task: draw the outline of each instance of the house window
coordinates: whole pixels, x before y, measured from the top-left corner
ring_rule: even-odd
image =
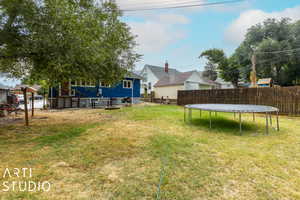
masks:
[[[96,85],[96,81],[90,81],[90,85],[91,87],[95,87]]]
[[[85,87],[87,84],[88,83],[84,80],[82,81],[81,82],[81,86]]]
[[[152,88],[151,83],[152,82],[149,82],[148,85],[148,89],[151,90],[151,86]]]
[[[77,84],[75,80],[71,80],[71,86],[76,86]]]
[[[100,87],[102,87],[109,88],[110,86],[111,85],[102,81],[100,81],[100,85],[99,83]]]
[[[146,72],[142,74],[143,80],[145,82],[147,82],[147,73]]]
[[[73,89],[71,91],[71,96],[76,96],[76,91],[77,90]]]
[[[130,80],[124,80],[123,83],[123,88],[132,88],[132,81]]]

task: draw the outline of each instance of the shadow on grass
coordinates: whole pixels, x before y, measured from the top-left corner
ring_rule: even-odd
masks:
[[[236,121],[221,117],[212,117],[212,126],[210,129],[210,122],[209,118],[204,118],[192,119],[190,123],[194,126],[195,126],[207,129],[207,130],[219,132],[227,134],[240,135],[240,125],[238,121]],[[251,123],[243,121],[242,124],[242,134],[253,134],[259,132],[260,127],[258,125]]]
[[[182,152],[187,152],[186,150],[193,146],[193,142],[186,137],[177,136],[173,135],[161,134],[157,134],[159,135],[155,135],[150,138],[150,144],[148,145],[149,149],[153,156],[160,157],[168,157],[174,154]]]
[[[41,125],[33,125],[29,127],[24,128],[24,127],[12,129],[8,134],[0,134],[0,145],[12,145],[33,144],[37,147],[50,146],[60,146],[69,142],[73,139],[81,135],[89,129],[94,127],[97,125],[95,124],[52,124],[47,126]]]
[[[59,146],[67,142],[73,138],[80,136],[81,134],[82,133],[86,131],[86,129],[82,127],[79,127],[75,128],[70,128],[66,130],[61,131],[52,135],[48,135],[39,137],[33,140],[37,143],[38,143],[38,146]]]
[[[35,138],[33,141],[37,143],[39,147],[48,146],[60,146],[79,136],[83,133],[92,128],[96,126],[95,124],[90,124],[86,125],[82,125],[78,126],[74,125],[71,127],[64,128],[58,131],[51,135],[45,135]]]

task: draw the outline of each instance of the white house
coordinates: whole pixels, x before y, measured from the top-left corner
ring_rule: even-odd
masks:
[[[0,104],[6,104],[7,102],[8,95],[9,93],[9,89],[6,87],[0,84]]]
[[[215,83],[207,81],[201,77],[201,73],[200,73],[196,71],[191,71],[189,72],[179,73],[167,75],[160,79],[154,86],[155,98],[160,98],[162,97],[172,99],[177,99],[177,94],[179,90],[192,90],[207,89],[211,89],[215,87]]]
[[[217,84],[217,88],[220,89],[231,89],[235,88],[233,84],[231,82],[227,82],[222,79],[223,78],[218,77],[216,81],[215,79],[215,83]]]
[[[169,64],[166,62],[164,67],[155,66],[151,65],[145,65],[140,74],[143,78],[142,82],[141,83],[141,94],[150,94],[153,90],[154,92],[154,88],[153,86],[161,79],[165,76],[171,75],[175,75],[181,73],[175,69],[169,68]]]

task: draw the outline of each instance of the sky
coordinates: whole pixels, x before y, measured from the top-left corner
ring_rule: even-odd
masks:
[[[170,9],[149,11],[124,12],[122,20],[128,24],[131,28],[132,33],[137,36],[136,40],[139,45],[135,48],[138,53],[143,55],[141,61],[136,64],[136,70],[142,69],[145,64],[164,66],[165,61],[167,60],[171,68],[175,68],[180,71],[199,70],[203,70],[206,62],[204,58],[199,59],[199,55],[204,51],[211,48],[222,48],[229,57],[243,40],[248,28],[269,18],[274,18],[279,19],[283,17],[288,17],[294,20],[300,20],[300,0],[246,0],[241,2],[218,6],[191,8]],[[120,8],[124,10],[145,7],[154,7],[158,5],[180,5],[200,3],[216,2],[224,0],[116,0]]]
[[[9,86],[9,87],[13,87],[18,84],[20,84],[20,80],[16,79],[10,78],[4,74],[0,73],[0,85]]]

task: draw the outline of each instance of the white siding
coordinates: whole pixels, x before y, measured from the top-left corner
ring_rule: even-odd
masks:
[[[192,90],[207,89],[211,89],[214,87],[211,85],[206,83],[206,81],[201,78],[198,72],[194,72],[185,82],[185,90]]]
[[[185,85],[185,90],[198,90],[199,88],[199,83],[191,82],[186,82]]]
[[[142,71],[141,73],[144,78],[145,76],[145,80],[142,81],[142,85],[146,85],[147,87],[148,94],[150,94],[152,90],[153,92],[154,90],[154,86],[158,81],[157,77],[156,77],[148,67],[145,67]],[[145,93],[144,92],[144,87],[141,87],[141,94]],[[151,89],[149,89],[149,82],[151,85]]]
[[[163,96],[165,100],[168,95],[169,99],[177,99],[177,94],[178,90],[184,90],[184,85],[179,85],[175,86],[171,86],[159,87],[155,87],[154,90],[155,94],[155,98],[161,98]]]
[[[0,88],[0,104],[3,103],[7,103],[7,91],[5,90],[1,90]]]
[[[221,85],[221,89],[232,89],[235,87],[230,83],[222,83]]]

